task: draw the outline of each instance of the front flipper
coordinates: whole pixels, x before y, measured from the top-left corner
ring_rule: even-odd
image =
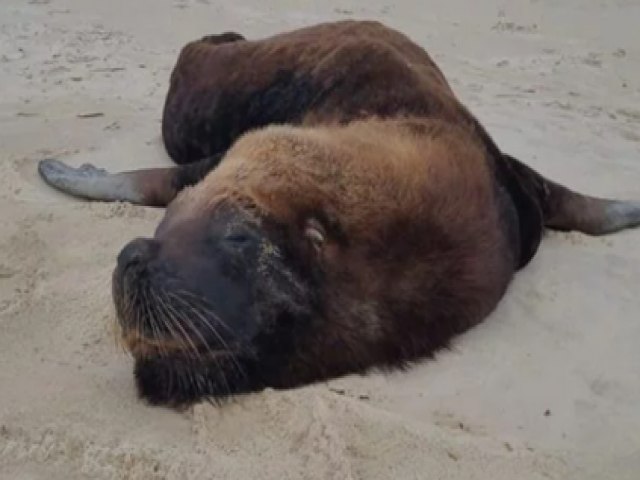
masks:
[[[195,184],[220,162],[221,155],[216,155],[192,164],[177,167],[145,169],[118,173],[113,174],[89,164],[85,164],[76,168],[54,159],[46,159],[39,162],[38,169],[39,173],[45,182],[55,188],[70,195],[91,200],[110,202],[119,201],[127,202],[139,205],[164,207],[172,201],[180,190],[186,186]]]

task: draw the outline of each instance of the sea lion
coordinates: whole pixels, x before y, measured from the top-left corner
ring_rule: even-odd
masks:
[[[640,203],[600,199],[578,194],[547,179],[500,150],[479,122],[456,98],[444,76],[425,51],[402,34],[375,22],[348,21],[318,25],[252,42],[233,32],[209,36],[184,46],[173,71],[164,109],[162,131],[166,150],[179,167],[110,174],[87,164],[77,170],[55,160],[43,160],[38,167],[43,179],[56,188],[84,198],[169,207],[153,238],[132,240],[119,254],[113,277],[113,296],[123,341],[135,358],[135,373],[139,394],[152,404],[183,405],[202,399],[219,399],[268,387],[289,388],[346,374],[404,366],[447,346],[452,337],[481,322],[498,304],[515,272],[527,264],[536,251],[545,228],[580,231],[594,236],[640,225]]]

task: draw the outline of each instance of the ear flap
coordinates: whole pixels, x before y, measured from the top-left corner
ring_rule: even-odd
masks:
[[[320,222],[314,218],[308,218],[305,222],[303,233],[304,237],[308,243],[308,245],[314,256],[319,259],[321,258],[324,248],[326,240],[326,231]]]

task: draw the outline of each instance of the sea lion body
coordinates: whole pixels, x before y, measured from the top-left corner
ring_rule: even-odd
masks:
[[[346,21],[312,26],[257,41],[241,40],[236,36],[231,42],[224,34],[217,42],[210,37],[189,43],[182,50],[172,73],[163,114],[163,139],[169,155],[177,163],[189,163],[227,150],[242,133],[263,126],[281,123],[311,125],[350,121],[373,116],[415,116],[446,119],[456,123],[473,120],[454,96],[443,75],[427,53],[402,34],[375,22]]]
[[[378,23],[348,21],[319,25],[252,42],[235,33],[209,36],[185,46],[173,71],[163,116],[163,137],[168,153],[180,167],[110,174],[88,166],[75,170],[55,161],[43,161],[39,170],[48,183],[75,195],[104,200],[125,200],[148,205],[168,205],[166,214],[152,239],[136,239],[121,251],[113,277],[113,296],[124,342],[136,359],[135,374],[140,395],[152,403],[182,405],[204,398],[218,398],[268,387],[289,388],[340,375],[401,366],[431,355],[457,335],[483,320],[495,308],[516,271],[534,256],[545,228],[570,229],[600,235],[640,224],[640,203],[589,198],[552,182],[501,151],[471,113],[458,101],[439,69],[424,50],[404,36]]]

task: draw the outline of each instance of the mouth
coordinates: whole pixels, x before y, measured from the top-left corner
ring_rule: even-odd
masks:
[[[154,333],[150,335],[133,329],[125,329],[119,321],[116,327],[117,340],[120,346],[137,360],[157,358],[180,358],[193,361],[206,361],[220,359],[226,357],[235,357],[238,353],[228,348],[213,348],[207,343],[202,343],[189,337],[160,336]]]
[[[227,349],[212,349],[208,346],[189,343],[182,339],[170,338],[154,338],[141,335],[139,332],[121,330],[120,339],[120,343],[136,360],[145,359],[149,359],[161,357],[169,357],[189,359],[195,361],[207,361],[236,356],[235,352]]]

